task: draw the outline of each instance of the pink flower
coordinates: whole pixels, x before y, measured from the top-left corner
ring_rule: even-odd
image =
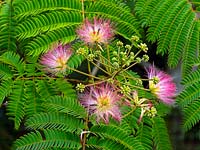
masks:
[[[77,31],[77,33],[81,40],[88,44],[101,43],[107,43],[109,39],[111,39],[113,36],[113,32],[112,28],[110,24],[110,21],[106,21],[101,19],[97,20],[98,19],[94,18],[94,23],[92,23],[86,19],[82,25]]]
[[[69,45],[67,45],[57,44],[53,49],[49,51],[41,57],[40,63],[44,66],[44,70],[47,72],[55,74],[59,72],[62,73],[64,73],[66,70],[66,66],[67,68],[66,64],[69,59],[70,58],[72,54],[72,50],[71,50]]]
[[[112,86],[107,83],[102,83],[97,85],[87,87],[84,92],[79,94],[79,98],[80,102],[88,111],[91,116],[91,114],[95,114],[98,122],[99,122],[101,118],[107,125],[109,122],[109,116],[113,117],[115,120],[120,121],[121,121],[121,113],[118,106],[118,102],[120,101],[121,97],[114,87],[115,86]]]
[[[159,70],[153,66],[150,66],[150,67],[146,69],[148,74],[149,82],[149,88],[153,94],[155,94],[158,98],[159,99],[164,103],[169,104],[173,104],[174,100],[174,98],[176,91],[176,86],[174,82],[173,81],[172,77],[164,72]]]

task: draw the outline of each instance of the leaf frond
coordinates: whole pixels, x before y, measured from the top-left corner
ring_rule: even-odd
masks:
[[[154,140],[153,138],[156,148],[156,150],[172,150],[172,146],[170,140],[167,127],[164,119],[159,117],[154,117],[153,120],[154,121],[153,126],[153,134]]]
[[[5,98],[5,97],[11,93],[13,84],[13,80],[8,78],[7,80],[3,80],[0,85],[0,105],[1,105]]]
[[[124,5],[119,5],[119,3],[116,4],[116,3],[109,1],[104,0],[100,0],[95,2],[86,9],[86,12],[88,12],[92,14],[95,14],[102,17],[107,18],[114,22],[115,22],[115,24],[116,32],[121,35],[127,39],[128,39],[133,35],[141,36],[140,33],[139,29],[139,25],[138,21],[133,14],[130,13],[130,9],[127,9],[127,7],[121,7]],[[122,11],[123,13],[123,14],[121,13]]]
[[[75,116],[79,118],[85,118],[86,116],[86,111],[77,100],[69,97],[54,96],[47,99],[47,100],[45,104],[46,107],[48,111],[52,112],[56,112],[55,111],[69,114],[73,116]]]
[[[42,113],[34,115],[26,121],[26,125],[28,129],[48,129],[54,129],[58,130],[65,131],[73,132],[79,130],[77,131],[81,131],[84,127],[83,121],[72,116],[64,114],[64,113],[53,112],[50,112],[46,113]]]
[[[0,21],[0,51],[1,49],[0,54],[3,52],[8,51],[16,51],[17,48],[16,43],[16,34],[15,30],[16,24],[15,19],[13,17],[13,13],[12,9],[13,9],[12,5],[12,1],[8,1],[10,2],[5,3],[1,6]]]
[[[192,102],[194,100],[199,98],[200,94],[199,86],[199,82],[195,83],[197,84],[192,84],[192,85],[187,87],[178,95],[177,100],[178,103],[182,108],[186,106]]]
[[[21,75],[24,71],[24,63],[18,54],[17,54],[13,52],[10,51],[6,52],[0,56],[0,61],[11,66],[15,67],[15,68],[20,74]]]
[[[35,15],[44,11],[53,10],[69,10],[80,11],[82,7],[81,6],[81,2],[78,0],[72,0],[69,2],[70,1],[60,0],[59,1],[49,0],[45,1],[41,0],[33,0],[31,1],[25,1],[21,3],[17,4],[16,3],[15,10],[15,15],[18,16],[23,16],[32,14]]]
[[[195,100],[190,104],[188,105],[184,108],[184,116],[183,127],[184,131],[187,131],[191,129],[195,124],[199,122],[200,118],[200,103],[199,99]]]
[[[143,148],[140,142],[135,139],[135,138],[128,135],[123,129],[116,126],[110,126],[112,125],[107,126],[105,125],[102,125],[98,126],[94,126],[91,128],[91,132],[92,132],[101,136],[101,137],[105,137],[116,142],[121,144],[125,147],[127,148],[125,149],[132,149],[143,150]]]
[[[7,109],[8,111],[8,115],[14,122],[15,129],[18,129],[20,125],[21,121],[23,118],[25,114],[24,106],[25,106],[26,99],[25,95],[26,93],[25,89],[26,89],[25,85],[25,81],[21,80],[16,80],[14,83],[12,90],[12,92],[9,97],[8,105]]]
[[[80,147],[81,146],[79,137],[76,135],[68,132],[64,132],[53,130],[44,130],[44,136],[43,138],[43,134],[37,131],[36,132],[32,132],[24,136],[19,139],[14,143],[13,148],[16,150],[41,150],[51,148],[60,148],[79,149]]]

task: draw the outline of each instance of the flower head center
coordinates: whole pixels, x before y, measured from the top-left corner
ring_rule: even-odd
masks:
[[[99,97],[98,100],[98,108],[102,110],[108,109],[109,106],[110,108],[110,98],[107,96],[101,96],[103,97]]]
[[[157,83],[156,85],[154,81],[149,81],[149,88],[152,93],[157,94],[155,93],[159,92],[160,89],[158,85],[157,87]]]
[[[60,70],[62,70],[66,69],[66,63],[62,57],[58,57],[57,61],[58,67],[59,65]]]
[[[96,42],[101,42],[102,38],[102,35],[99,33],[100,29],[98,29],[98,31],[93,30],[90,34],[91,40],[91,41]]]

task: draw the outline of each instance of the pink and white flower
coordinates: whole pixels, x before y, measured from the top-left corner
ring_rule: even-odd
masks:
[[[121,113],[119,107],[119,102],[121,99],[121,97],[114,87],[114,86],[111,85],[107,83],[103,83],[96,85],[87,87],[84,92],[79,94],[79,98],[80,102],[88,111],[90,115],[95,114],[96,116],[97,122],[99,122],[101,118],[107,125],[109,122],[109,118],[110,116],[114,118],[115,120],[120,121],[121,121]]]
[[[114,34],[113,35],[113,30],[111,26],[110,21],[106,21],[101,19],[98,19],[94,18],[94,23],[91,23],[87,18],[77,31],[77,33],[81,40],[83,40],[86,44],[103,43],[105,44],[106,43],[112,38]]]
[[[69,45],[56,44],[58,45],[52,47],[54,48],[52,49],[42,56],[40,62],[44,67],[44,71],[55,74],[58,73],[64,73],[66,70],[66,64],[68,61],[72,54],[72,50],[71,50]]]
[[[176,86],[174,82],[173,81],[172,77],[164,72],[159,70],[153,66],[151,66],[146,69],[148,74],[149,82],[149,87],[150,91],[158,97],[163,103],[168,104],[173,104],[175,95],[176,93]],[[156,80],[158,81],[155,81]]]

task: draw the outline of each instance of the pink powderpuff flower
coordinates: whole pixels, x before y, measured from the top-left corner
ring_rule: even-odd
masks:
[[[40,63],[44,66],[44,71],[55,74],[58,73],[64,73],[66,70],[66,64],[69,59],[70,58],[72,54],[72,50],[71,50],[69,45],[56,44],[56,46],[53,46],[53,49],[49,51],[41,57]]]
[[[112,38],[114,34],[111,26],[110,21],[106,21],[101,19],[98,19],[94,18],[94,23],[91,23],[87,18],[77,31],[77,33],[81,40],[82,40],[87,44],[102,43],[106,44],[108,41],[108,40]]]
[[[121,121],[121,113],[119,109],[118,102],[120,101],[121,97],[114,86],[110,85],[107,83],[102,83],[97,85],[86,87],[86,88],[84,92],[79,94],[79,98],[80,102],[88,111],[90,115],[95,114],[98,122],[99,122],[101,118],[107,125],[109,122],[109,116],[113,117],[115,120],[120,121]]]
[[[149,87],[150,91],[158,97],[163,103],[168,104],[173,104],[175,95],[176,93],[176,86],[174,82],[173,81],[172,77],[164,72],[159,70],[153,66],[151,66],[146,69],[146,70],[148,74],[149,82]],[[154,81],[157,80],[156,82]]]

